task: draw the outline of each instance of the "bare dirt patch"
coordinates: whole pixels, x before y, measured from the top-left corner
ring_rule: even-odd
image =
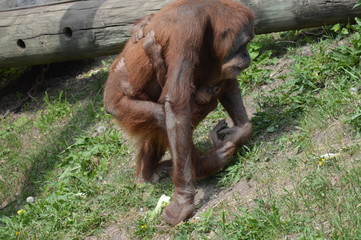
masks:
[[[91,236],[92,237],[87,237],[83,240],[98,240],[96,239],[103,240],[126,240],[130,239],[126,232],[127,231],[122,230],[121,223],[114,223],[110,225],[109,225],[99,237]]]
[[[227,203],[233,202],[235,206],[239,206],[241,203],[250,202],[254,199],[257,194],[256,187],[256,183],[253,181],[241,180],[235,185],[227,189],[219,191],[221,189],[215,189],[214,186],[204,186],[201,188],[199,188],[196,197],[197,200],[201,200],[203,196],[206,196],[207,202],[201,206],[194,216],[193,218],[197,219],[203,212],[210,208],[213,208],[225,201],[229,202]],[[206,189],[206,195],[204,193]]]
[[[324,152],[325,153],[330,149],[336,149],[333,151],[339,151],[344,147],[349,145],[352,141],[350,133],[351,129],[347,128],[346,127],[342,122],[338,121],[335,121],[331,123],[330,124],[326,129],[320,130],[317,132],[313,133],[313,141],[315,145],[315,149],[317,149],[320,153]]]

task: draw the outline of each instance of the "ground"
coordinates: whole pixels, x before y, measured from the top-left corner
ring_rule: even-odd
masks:
[[[254,126],[254,135],[249,143],[240,150],[226,168],[214,176],[196,182],[196,213],[191,219],[174,227],[166,225],[159,215],[152,213],[161,195],[172,195],[173,185],[169,178],[165,178],[157,185],[146,184],[138,185],[134,183],[134,158],[135,150],[131,141],[104,111],[102,103],[102,89],[107,76],[108,68],[114,57],[45,66],[30,69],[2,70],[0,112],[0,235],[8,239],[218,239],[358,239],[361,235],[361,203],[359,197],[361,193],[360,84],[360,25],[345,27],[336,32],[331,30],[290,32],[258,36],[249,48],[254,62],[239,78],[247,109]],[[221,118],[230,121],[224,111],[220,107],[204,120],[193,135],[198,149],[205,150],[210,146],[206,135]],[[32,203],[25,201],[30,196],[36,200]]]

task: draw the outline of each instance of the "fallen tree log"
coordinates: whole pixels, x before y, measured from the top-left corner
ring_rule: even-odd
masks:
[[[129,36],[131,24],[145,15],[155,12],[173,0],[149,0],[145,1],[133,0],[70,0],[50,4],[42,6],[34,6],[26,8],[19,8],[4,10],[0,10],[0,68],[40,64],[89,58],[105,55],[115,54],[119,52]],[[254,27],[257,34],[321,26],[351,21],[355,17],[361,17],[361,8],[353,8],[356,0],[239,0],[255,11],[257,19]]]

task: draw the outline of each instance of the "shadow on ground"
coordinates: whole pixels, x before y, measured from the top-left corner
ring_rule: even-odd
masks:
[[[58,96],[61,92],[65,93],[67,101],[72,104],[79,102],[82,103],[78,109],[70,115],[66,125],[58,132],[53,136],[46,136],[46,143],[36,143],[36,138],[32,144],[43,144],[37,151],[25,156],[32,164],[30,168],[25,172],[23,184],[20,191],[4,209],[0,210],[0,215],[9,216],[16,214],[17,205],[29,196],[36,196],[43,185],[47,175],[53,170],[59,162],[61,152],[68,146],[72,144],[80,133],[88,130],[95,123],[96,114],[102,106],[102,91],[107,75],[106,71],[99,71],[88,77],[77,79],[78,75],[89,71],[96,66],[101,66],[101,59],[90,60],[56,64],[51,64],[43,76],[46,81],[46,87],[42,87],[25,103],[16,111],[19,114],[41,110],[43,106],[43,98],[46,92],[50,96]],[[5,92],[8,93],[1,98],[0,112],[5,114],[19,101],[13,96],[24,94],[31,89],[38,75],[34,74],[33,78],[27,73],[17,80],[15,84],[10,84]],[[20,86],[16,84],[26,81],[29,81],[26,86]],[[35,67],[30,73],[40,69],[42,67]],[[69,82],[77,83],[69,85]]]

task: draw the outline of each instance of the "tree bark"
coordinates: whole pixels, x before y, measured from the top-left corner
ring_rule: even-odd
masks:
[[[0,68],[41,64],[88,58],[119,53],[129,37],[131,25],[138,19],[144,16],[155,12],[173,0],[69,0],[41,6],[34,6],[26,8],[18,8],[6,10],[0,10]],[[361,8],[352,9],[357,0],[238,0],[253,9],[256,15],[255,32],[258,34],[321,26],[352,21],[354,17],[361,17]]]

